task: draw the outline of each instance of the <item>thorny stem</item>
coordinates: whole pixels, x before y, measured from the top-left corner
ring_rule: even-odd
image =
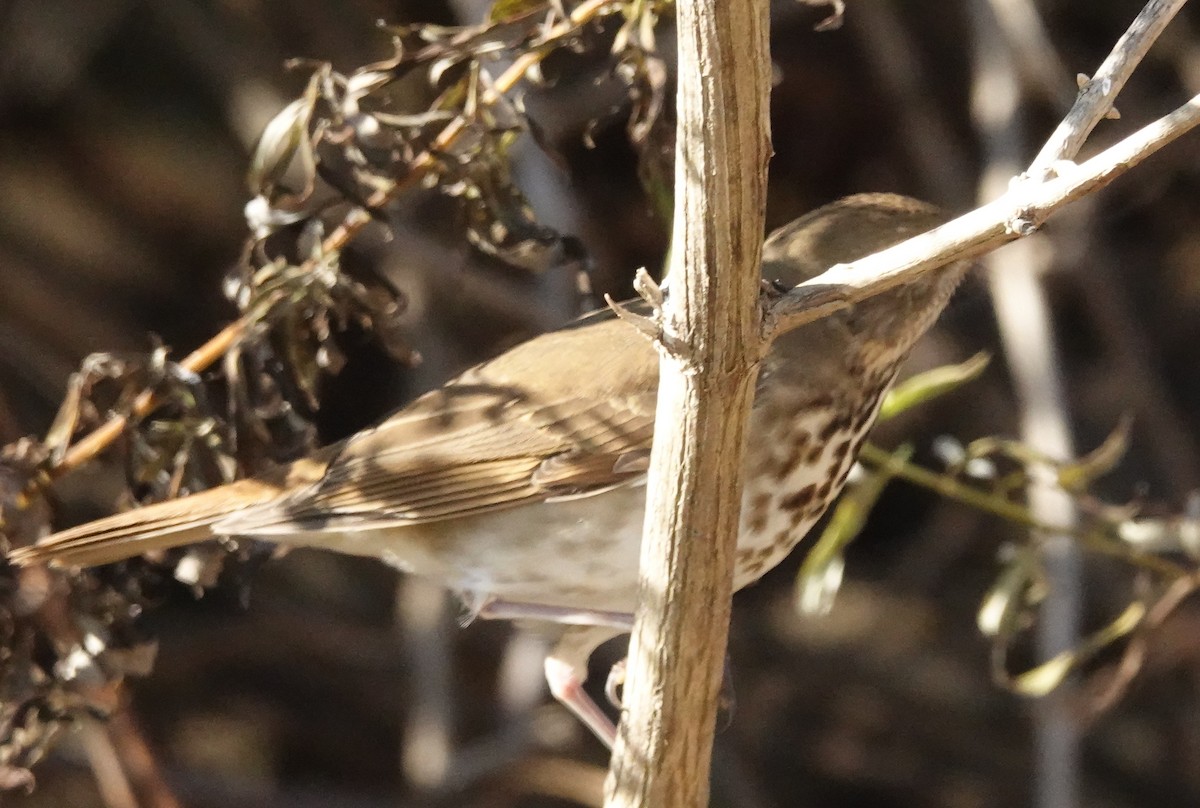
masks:
[[[418,181],[437,165],[437,154],[450,148],[467,128],[466,120],[461,115],[450,122],[434,140],[429,148],[414,158],[406,175],[388,187],[377,191],[366,200],[365,207],[354,207],[323,243],[319,256],[305,262],[300,269],[308,270],[318,261],[345,248],[371,220],[370,210],[381,208]],[[112,444],[123,432],[131,419],[146,416],[159,401],[151,390],[144,390],[135,399],[128,414],[116,414],[68,449],[57,463],[46,470],[49,479],[56,479],[76,469]],[[252,325],[254,316],[247,314],[228,325],[181,361],[180,366],[189,371],[198,373],[208,368],[239,342]],[[524,52],[498,77],[484,98],[490,101],[511,90],[523,79],[527,71],[549,54],[548,50]],[[565,35],[617,5],[617,0],[587,0],[572,11],[568,18],[552,28],[548,34],[551,38]]]

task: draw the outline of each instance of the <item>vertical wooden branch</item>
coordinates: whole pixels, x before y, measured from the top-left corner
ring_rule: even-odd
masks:
[[[678,136],[670,295],[664,306],[661,375],[646,524],[641,559],[640,602],[630,647],[624,714],[607,787],[608,806],[706,806],[713,732],[727,637],[739,511],[744,433],[762,348],[760,311],[757,304],[769,144],[768,99],[769,90],[768,7],[766,0],[682,0],[677,4],[679,45]]]

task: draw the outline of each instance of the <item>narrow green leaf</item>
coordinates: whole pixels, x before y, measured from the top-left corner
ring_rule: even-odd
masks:
[[[977,614],[977,627],[984,636],[1006,640],[1019,629],[1020,617],[1028,605],[1039,600],[1038,590],[1041,579],[1036,549],[1028,546],[1009,547],[1011,554],[1000,574],[984,598]]]
[[[1107,647],[1129,635],[1140,626],[1148,610],[1142,601],[1135,601],[1127,606],[1123,612],[1110,623],[1087,637],[1075,648],[1056,655],[1042,664],[1015,676],[1003,674],[1001,682],[1012,691],[1021,695],[1035,697],[1045,696],[1059,686],[1075,670]]]
[[[842,580],[845,549],[860,533],[875,503],[900,466],[907,462],[913,454],[913,446],[903,445],[894,451],[885,462],[841,497],[827,526],[803,562],[797,577],[795,596],[796,609],[803,614],[826,614],[831,607]]]
[[[918,405],[949,392],[979,377],[989,364],[991,356],[985,352],[980,352],[960,364],[942,366],[916,375],[899,384],[888,393],[881,407],[878,420],[882,422]]]
[[[1133,421],[1132,417],[1127,414],[1121,417],[1117,425],[1101,445],[1078,460],[1063,465],[1058,471],[1058,483],[1064,490],[1076,492],[1085,490],[1091,482],[1112,470],[1120,461],[1126,453]]]

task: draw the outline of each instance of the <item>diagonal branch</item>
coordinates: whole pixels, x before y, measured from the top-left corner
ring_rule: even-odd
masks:
[[[1029,233],[1062,206],[1102,188],[1157,151],[1200,124],[1200,94],[1175,111],[1149,125],[1092,158],[1048,180],[1026,178],[1016,183],[1005,195],[938,228],[856,262],[836,266],[787,292],[769,307],[764,320],[764,339],[768,343],[787,331],[840,310],[899,285],[951,261],[974,258]]]
[[[1050,168],[1059,160],[1074,158],[1094,128],[1113,108],[1113,101],[1149,49],[1186,0],[1150,0],[1112,50],[1095,74],[1081,89],[1074,106],[1048,139],[1030,167],[1030,173]]]

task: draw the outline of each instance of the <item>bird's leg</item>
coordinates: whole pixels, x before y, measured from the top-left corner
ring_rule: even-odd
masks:
[[[612,721],[583,688],[587,673],[588,660],[596,647],[611,638],[631,630],[634,615],[623,612],[571,608],[556,605],[489,599],[475,610],[474,616],[480,619],[530,620],[568,625],[567,629],[545,661],[545,675],[551,694],[577,717],[611,750],[615,741],[616,729]]]
[[[562,624],[570,627],[545,661],[545,675],[552,695],[580,719],[610,749],[615,741],[615,725],[582,687],[586,677],[588,660],[595,648],[609,639],[632,629],[633,616],[629,613],[586,609],[575,609],[553,605],[489,599],[475,610],[474,617],[484,619],[532,620]],[[731,723],[735,702],[729,657],[727,655],[718,706],[720,726],[724,727]],[[619,691],[625,683],[626,665],[623,659],[611,668],[605,684],[605,693],[611,704],[619,709],[622,705]]]
[[[530,620],[585,627],[601,627],[616,630],[612,635],[632,631],[633,615],[625,612],[573,608],[554,605],[490,599],[476,610],[474,616],[480,619]]]
[[[616,740],[616,728],[613,722],[587,693],[583,687],[587,674],[587,663],[592,653],[599,645],[620,633],[608,627],[598,626],[572,626],[566,630],[545,661],[545,673],[551,694],[587,726],[611,750]]]
[[[468,594],[463,599],[468,602],[472,619],[524,620],[554,623],[567,626],[559,641],[544,662],[545,675],[551,694],[589,728],[608,748],[612,748],[616,735],[615,725],[583,688],[587,675],[588,660],[595,648],[609,639],[632,630],[633,617],[630,613],[565,607],[555,605],[503,600],[489,597],[477,606],[470,606],[470,598]]]

